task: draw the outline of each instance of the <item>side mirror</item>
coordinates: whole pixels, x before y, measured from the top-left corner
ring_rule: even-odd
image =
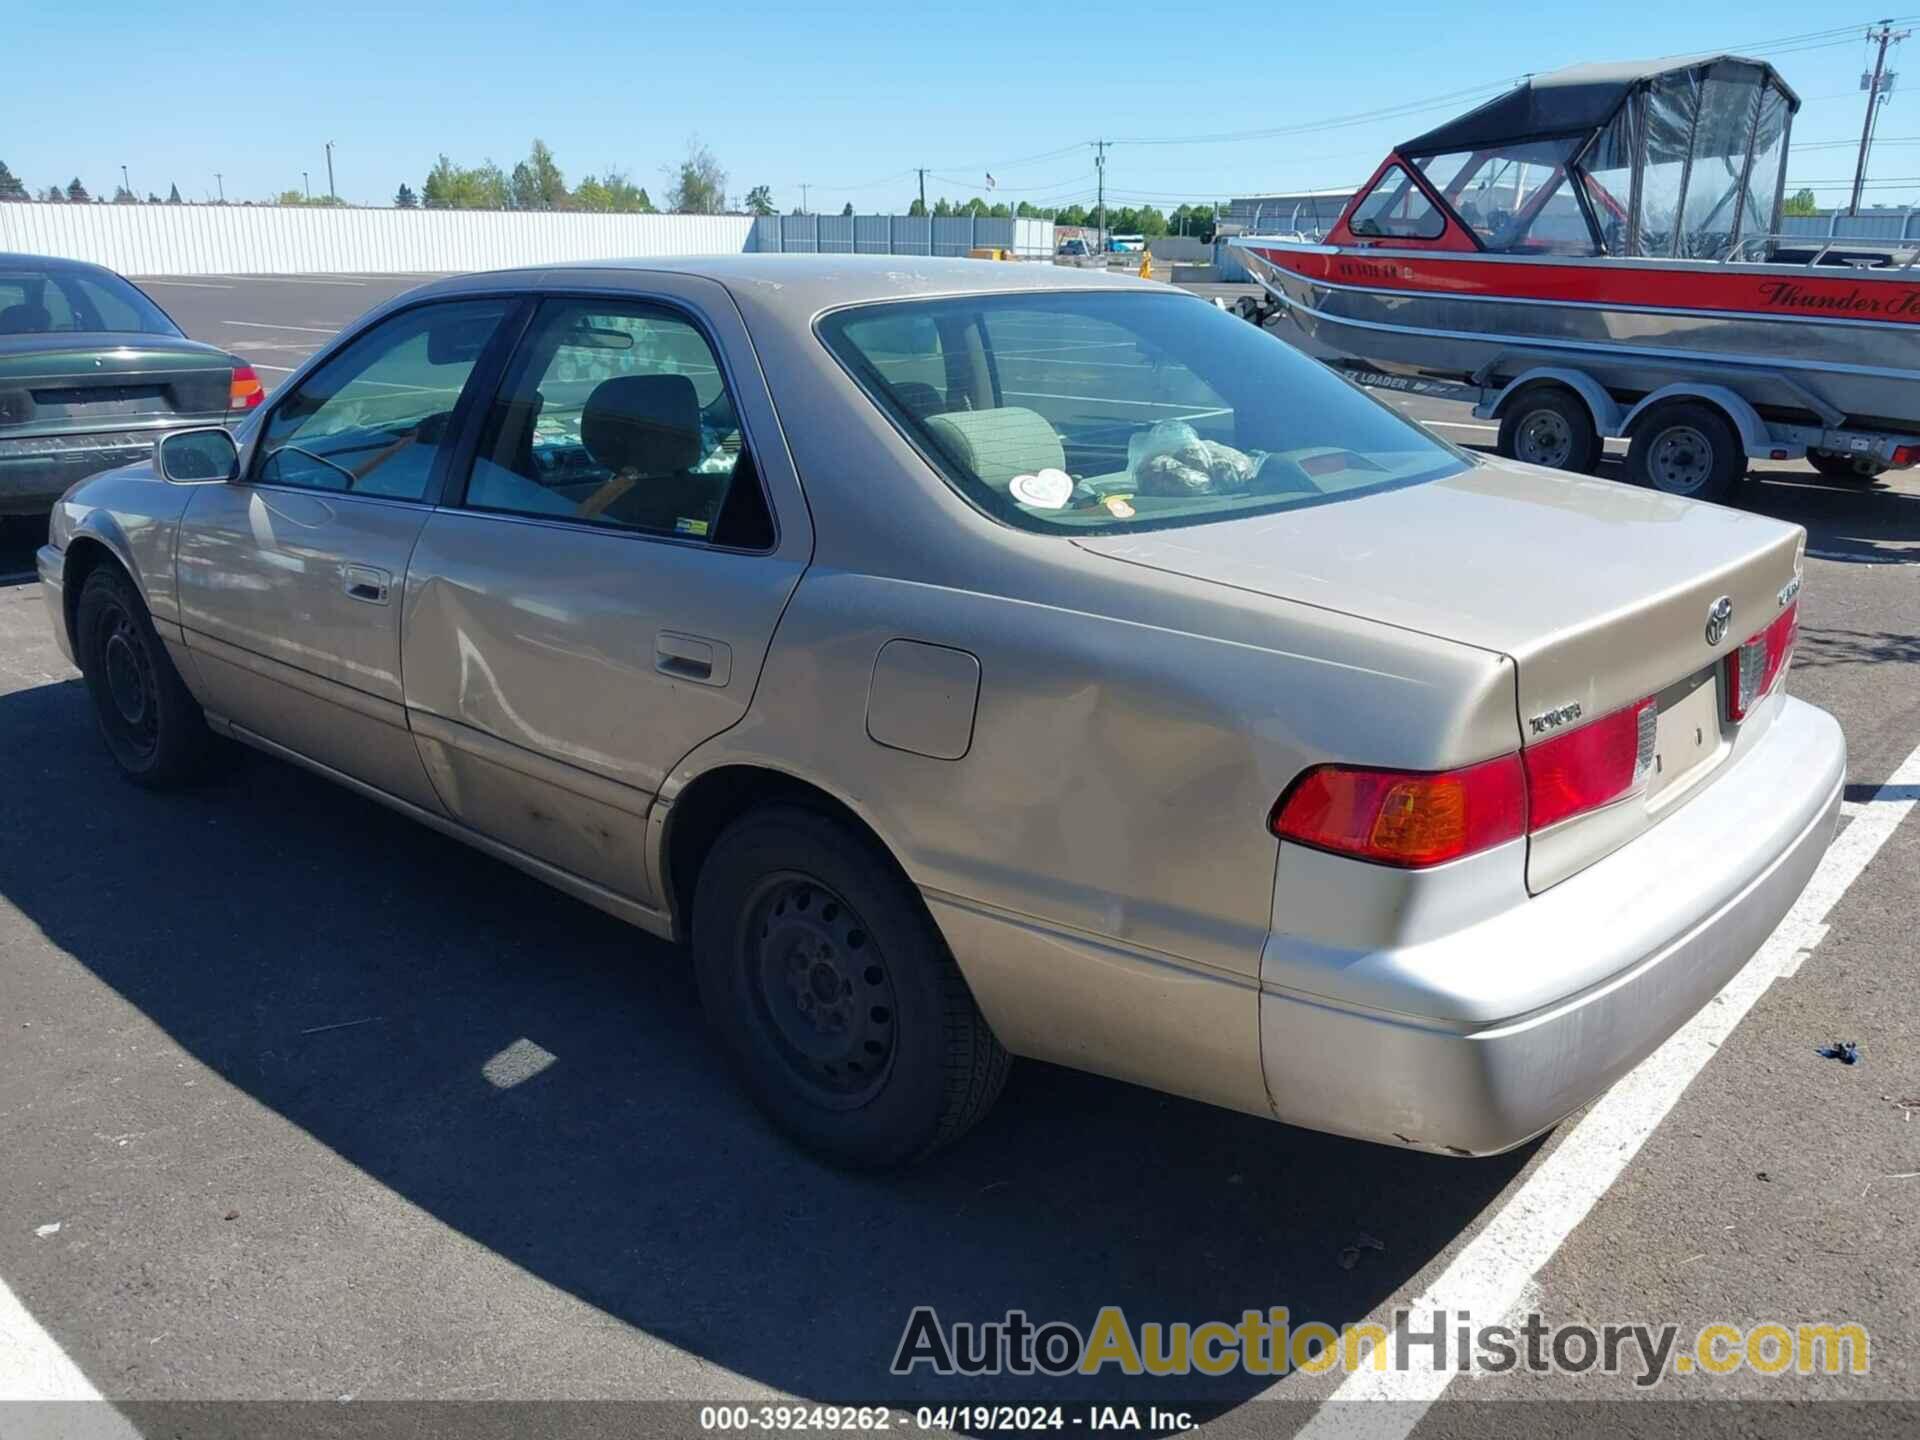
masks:
[[[179,484],[206,483],[226,483],[237,479],[239,470],[238,447],[229,431],[222,427],[213,426],[175,431],[156,441],[154,449],[154,469],[164,481]]]

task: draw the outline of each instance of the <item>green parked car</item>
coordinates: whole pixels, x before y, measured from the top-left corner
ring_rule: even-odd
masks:
[[[0,518],[43,515],[71,484],[93,473],[148,457],[155,439],[169,429],[237,421],[261,403],[265,392],[256,374],[243,360],[216,347],[187,338],[158,305],[132,283],[102,266],[37,256],[0,253]]]

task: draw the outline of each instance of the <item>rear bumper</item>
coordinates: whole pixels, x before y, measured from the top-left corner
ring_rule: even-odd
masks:
[[[28,515],[46,512],[72,484],[100,471],[145,460],[152,454],[154,442],[174,430],[228,423],[233,417],[224,412],[207,415],[169,417],[164,424],[54,435],[0,436],[0,515]]]
[[[1604,1090],[1694,1015],[1756,952],[1805,888],[1833,836],[1845,772],[1845,740],[1832,716],[1785,697],[1767,733],[1697,798],[1622,849],[1551,889],[1471,926],[1402,950],[1337,953],[1275,934],[1263,955],[1260,1024],[1263,1069],[1277,1116],[1288,1122],[1368,1139],[1468,1154],[1498,1154],[1545,1130]],[[1538,1004],[1542,970],[1601,977]],[[1460,1016],[1462,975],[1491,978],[1469,1019]],[[1485,1008],[1505,973],[1517,1002],[1512,1014]],[[1329,981],[1317,994],[1299,987],[1316,974]],[[1364,984],[1366,1004],[1349,998]]]

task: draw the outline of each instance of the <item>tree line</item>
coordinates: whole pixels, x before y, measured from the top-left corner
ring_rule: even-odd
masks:
[[[777,213],[768,184],[755,185],[731,203],[727,191],[729,173],[696,136],[677,165],[665,167],[663,203],[657,208],[646,187],[618,168],[583,175],[570,186],[551,149],[536,136],[526,157],[507,168],[490,159],[467,167],[440,153],[417,189],[402,182],[391,201],[396,208],[568,211],[610,213],[748,214],[765,217]],[[905,209],[908,216],[1038,219],[1151,237],[1171,233],[1210,238],[1221,205],[1182,205],[1167,214],[1152,206],[1110,206],[1103,217],[1096,206],[1037,207],[1025,201],[991,203],[978,196],[956,202],[941,196],[930,208],[916,196]],[[35,194],[0,161],[0,201],[91,203],[96,199],[78,177]],[[339,206],[345,203],[336,195],[315,196],[287,188],[264,203],[291,206]],[[178,185],[172,185],[165,200],[151,192],[144,203],[183,204]],[[143,203],[123,185],[114,187],[112,203]],[[840,213],[853,215],[850,202]]]

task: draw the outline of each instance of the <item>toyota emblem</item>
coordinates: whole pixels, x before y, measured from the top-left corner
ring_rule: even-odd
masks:
[[[1726,638],[1732,622],[1733,606],[1730,597],[1723,595],[1714,601],[1709,609],[1705,630],[1706,641],[1711,646],[1717,646]]]

